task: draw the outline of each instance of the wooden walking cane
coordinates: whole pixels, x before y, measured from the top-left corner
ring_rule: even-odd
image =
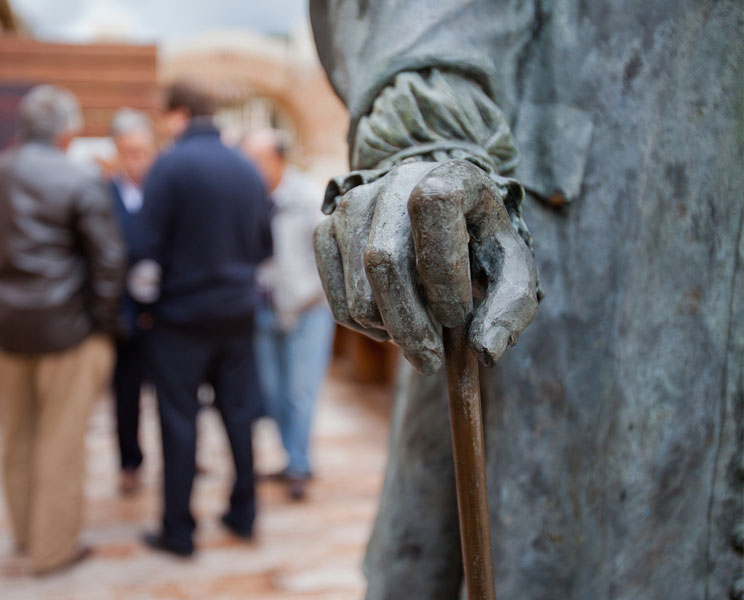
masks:
[[[466,323],[454,328],[443,328],[443,335],[451,424],[462,553],[468,600],[495,600],[489,517],[487,498],[484,439],[477,358],[470,349],[466,337]]]

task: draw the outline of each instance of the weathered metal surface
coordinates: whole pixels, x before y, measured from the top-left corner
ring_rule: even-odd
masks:
[[[320,55],[335,87],[350,109],[351,169],[371,170],[352,175],[359,188],[384,179],[392,167],[384,162],[467,160],[492,175],[513,164],[514,148],[530,155],[512,176],[522,176],[529,195],[522,208],[507,205],[511,222],[529,247],[528,222],[535,239],[534,252],[546,298],[532,323],[493,369],[481,373],[483,399],[488,407],[485,430],[496,593],[502,598],[589,600],[690,600],[737,597],[744,593],[742,559],[733,531],[744,511],[744,183],[744,35],[744,6],[740,0],[698,1],[459,0],[391,2],[313,0],[310,8]],[[388,472],[366,564],[369,600],[397,600],[402,597],[453,600],[461,576],[445,380],[441,374],[411,377],[396,409]],[[396,339],[415,357],[415,340]],[[415,290],[427,305],[425,286],[414,278]],[[507,130],[496,127],[501,112]],[[340,186],[340,196],[357,188]]]

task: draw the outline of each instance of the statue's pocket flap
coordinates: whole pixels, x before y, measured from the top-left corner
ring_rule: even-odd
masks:
[[[588,112],[567,105],[555,104],[538,104],[523,102],[520,107],[514,131],[521,158],[514,175],[529,193],[548,204],[559,206],[575,200],[580,192],[592,134],[593,124]]]

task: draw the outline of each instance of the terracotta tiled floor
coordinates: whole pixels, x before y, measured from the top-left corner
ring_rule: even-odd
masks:
[[[389,401],[385,389],[354,385],[334,373],[326,384],[319,406],[315,429],[314,454],[317,472],[305,503],[291,503],[278,483],[259,484],[260,508],[256,540],[248,544],[230,537],[217,523],[229,492],[231,473],[229,452],[219,417],[212,409],[200,415],[198,461],[207,471],[196,479],[193,502],[199,523],[197,542],[200,549],[195,559],[181,560],[152,553],[139,543],[140,532],[158,526],[161,467],[158,426],[153,397],[145,396],[142,435],[146,456],[143,491],[135,498],[123,499],[116,494],[117,460],[111,402],[107,400],[97,404],[86,441],[89,455],[86,518],[83,540],[95,546],[95,556],[71,571],[39,579],[30,578],[25,560],[13,555],[4,504],[0,501],[0,599],[5,600],[74,600],[229,599],[276,600],[305,599],[346,600],[362,598],[364,586],[360,565],[373,518],[385,460],[387,425],[383,408]],[[255,434],[258,469],[265,471],[282,467],[282,456],[273,424],[261,421]]]

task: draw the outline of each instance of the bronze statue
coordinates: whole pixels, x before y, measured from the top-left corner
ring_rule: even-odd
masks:
[[[702,1],[460,0],[424,1],[311,0],[311,16],[319,54],[334,87],[350,110],[350,173],[330,183],[323,210],[331,215],[316,234],[319,269],[337,321],[380,339],[392,338],[420,374],[409,374],[395,408],[390,457],[379,513],[367,555],[368,600],[455,599],[460,592],[462,573],[446,392],[442,370],[441,327],[459,323],[474,309],[466,336],[485,366],[481,369],[496,596],[501,598],[595,600],[744,598],[742,563],[744,503],[744,169],[744,5],[738,0]]]

